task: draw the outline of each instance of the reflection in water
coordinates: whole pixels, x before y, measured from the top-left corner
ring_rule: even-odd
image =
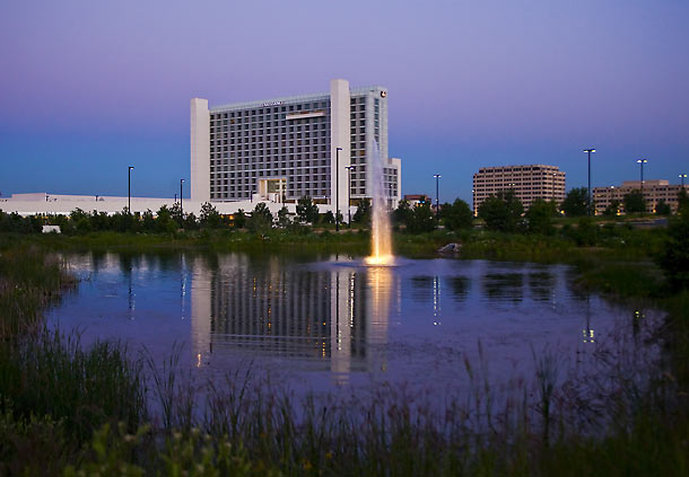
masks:
[[[470,280],[466,277],[460,276],[457,276],[448,278],[448,283],[451,294],[454,301],[458,303],[466,301],[469,293]]]
[[[547,302],[551,300],[554,293],[555,285],[555,277],[551,272],[545,271],[540,271],[536,272],[532,272],[528,274],[528,281],[530,293],[532,298],[537,301]]]
[[[386,341],[388,318],[392,286],[392,272],[386,267],[363,268],[337,267],[307,269],[287,265],[274,256],[258,267],[250,263],[248,257],[240,255],[226,255],[218,259],[217,268],[209,269],[201,258],[193,261],[192,300],[192,323],[196,355],[199,363],[208,362],[214,353],[226,348],[260,354],[329,362],[330,368],[336,375],[346,376],[350,371],[368,369],[376,364],[378,357],[372,355],[372,346]]]
[[[517,303],[522,301],[524,297],[524,273],[487,273],[483,280],[483,289],[487,300],[502,301],[510,301]]]
[[[595,332],[591,325],[591,309],[590,296],[586,296],[586,308],[585,312],[586,318],[585,328],[582,331],[583,339],[581,340],[585,343],[595,343]]]
[[[387,337],[390,313],[390,302],[392,294],[393,281],[392,276],[392,271],[390,267],[373,267],[366,270],[368,277],[368,290],[370,306],[367,314],[369,326],[368,341],[369,348],[372,353],[377,353],[368,361],[371,365],[383,371],[388,369],[382,347],[387,341]]]
[[[435,276],[433,279],[433,325],[437,326],[441,324],[440,318],[441,314],[441,305],[440,288],[440,284],[439,277]]]
[[[366,267],[354,262],[326,261],[303,263],[291,257],[251,257],[243,254],[203,255],[190,254],[129,256],[109,254],[70,259],[71,264],[83,277],[78,294],[70,295],[52,316],[65,329],[84,329],[84,342],[112,338],[146,346],[154,356],[167,356],[175,343],[191,345],[194,365],[200,367],[199,376],[211,376],[251,361],[268,370],[290,374],[324,384],[351,382],[358,385],[371,378],[442,386],[457,382],[459,370],[468,362],[475,363],[483,359],[476,345],[482,342],[489,351],[490,375],[513,379],[516,373],[529,373],[529,364],[542,346],[555,346],[564,353],[576,348],[578,362],[609,342],[616,311],[594,296],[579,301],[576,289],[568,288],[567,267],[534,265],[517,267],[507,264],[478,261],[434,260],[400,260],[397,267]],[[645,322],[641,310],[629,324],[630,309],[622,311],[630,334],[643,336]]]

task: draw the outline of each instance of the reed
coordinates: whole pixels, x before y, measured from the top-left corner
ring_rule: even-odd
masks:
[[[366,399],[312,396],[302,400],[262,379],[248,366],[206,386],[201,393],[178,368],[179,348],[160,366],[152,357],[136,359],[118,343],[98,343],[85,350],[77,336],[43,331],[41,312],[57,299],[68,282],[58,262],[42,252],[43,248],[63,248],[62,238],[36,238],[32,245],[9,245],[0,238],[0,309],[4,310],[0,351],[0,474],[90,475],[97,474],[298,475],[687,475],[689,471],[689,418],[686,405],[689,386],[689,292],[665,293],[661,275],[650,261],[632,263],[628,260],[649,258],[655,244],[644,250],[644,239],[597,248],[577,247],[569,240],[531,236],[509,236],[480,232],[454,236],[438,231],[425,237],[398,236],[398,246],[422,255],[447,239],[463,241],[466,256],[544,261],[563,261],[576,264],[582,272],[582,285],[653,303],[668,310],[668,322],[658,335],[669,354],[647,386],[639,386],[633,369],[607,375],[598,390],[589,382],[580,393],[570,381],[561,382],[560,365],[552,355],[535,353],[535,384],[515,382],[507,399],[488,382],[485,362],[464,362],[472,386],[461,396],[450,396],[441,408],[403,388],[382,386]],[[224,241],[236,239],[248,248],[271,247],[264,238],[228,235],[195,238],[173,237],[174,247],[224,247]],[[303,238],[324,247],[359,246],[364,234],[343,238],[332,234]],[[144,236],[139,246],[170,250],[171,245]],[[99,247],[110,247],[121,235],[94,238]],[[269,238],[287,247],[295,237]],[[616,364],[602,353],[599,365]]]

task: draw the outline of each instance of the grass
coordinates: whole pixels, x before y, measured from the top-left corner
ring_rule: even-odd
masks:
[[[618,395],[605,396],[615,424],[602,433],[579,425],[577,417],[589,404],[555,386],[559,366],[552,356],[536,357],[536,400],[523,387],[501,407],[496,407],[492,389],[483,381],[475,363],[466,363],[465,371],[476,378],[468,400],[451,400],[441,412],[397,389],[380,389],[374,400],[295,401],[287,392],[256,381],[250,370],[230,375],[205,387],[205,400],[199,401],[192,385],[180,378],[175,352],[159,370],[150,357],[148,366],[134,359],[117,343],[100,343],[84,350],[77,337],[44,332],[40,315],[72,282],[62,271],[61,263],[44,250],[100,250],[141,251],[164,250],[292,250],[296,242],[320,251],[357,250],[367,246],[367,233],[256,236],[243,233],[222,233],[206,235],[152,236],[101,233],[82,237],[32,237],[21,246],[6,236],[0,236],[0,306],[3,311],[0,350],[0,474],[55,475],[165,474],[226,475],[608,475],[689,475],[689,417],[687,413],[689,382],[689,292],[666,293],[660,272],[651,260],[663,235],[647,231],[621,230],[599,239],[604,245],[578,247],[564,238],[507,235],[481,232],[455,234],[439,231],[419,236],[396,234],[396,250],[412,256],[428,256],[449,240],[463,243],[463,257],[575,263],[581,272],[580,286],[603,291],[626,300],[641,300],[669,311],[662,339],[668,359],[648,390],[641,394],[620,380]],[[146,413],[154,404],[163,411],[159,422]]]

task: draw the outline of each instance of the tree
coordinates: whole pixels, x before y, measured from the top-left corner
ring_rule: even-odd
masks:
[[[660,266],[663,270],[670,286],[675,289],[689,288],[689,214],[683,213],[671,219],[667,232],[667,239],[661,255],[658,261]]]
[[[689,195],[685,189],[681,189],[678,194],[678,209],[677,211],[678,215],[689,216]]]
[[[392,220],[395,225],[403,225],[407,226],[409,222],[413,212],[408,201],[402,199],[399,203],[397,208],[393,211],[392,216]]]
[[[429,232],[435,229],[436,225],[436,220],[429,203],[419,203],[414,207],[409,221],[407,224],[407,230],[413,233],[418,233]]]
[[[233,227],[239,229],[244,228],[246,225],[247,219],[246,214],[244,210],[240,208],[233,216]]]
[[[199,224],[195,215],[193,212],[189,212],[191,213],[186,214],[183,222],[183,228],[186,230],[196,230],[199,228]]]
[[[262,202],[258,202],[255,207],[250,218],[248,219],[247,224],[248,229],[259,234],[263,234],[272,228],[273,221],[273,217],[267,205]]]
[[[642,195],[641,191],[633,191],[624,195],[623,200],[625,213],[642,213],[646,211],[646,202]]]
[[[199,218],[200,224],[202,228],[212,228],[210,229],[220,228],[222,225],[222,217],[214,206],[208,202],[202,204],[200,213]]]
[[[289,215],[289,211],[288,211],[287,207],[283,206],[278,212],[277,217],[277,225],[282,228],[285,228],[290,226],[292,222]]]
[[[167,233],[174,232],[177,227],[177,223],[173,220],[172,215],[170,210],[165,204],[160,207],[157,213],[156,222],[156,231],[162,233]]]
[[[619,213],[620,209],[620,204],[619,200],[615,199],[613,199],[603,212],[604,215],[609,216],[615,216]]]
[[[169,210],[171,217],[177,224],[179,228],[182,228],[184,224],[183,210],[180,202],[175,202]]]
[[[352,218],[352,221],[366,226],[370,226],[371,222],[371,204],[370,199],[365,198],[359,201],[356,212]]]
[[[70,214],[70,219],[74,226],[77,233],[82,234],[90,232],[92,230],[92,226],[89,214],[79,208],[75,208]]]
[[[304,196],[299,199],[297,203],[296,209],[296,213],[300,223],[306,223],[315,224],[318,222],[319,214],[318,206],[314,204],[310,196]]]
[[[155,232],[156,223],[152,212],[149,208],[142,214],[142,230],[145,232]]]
[[[662,199],[657,202],[656,207],[655,206],[656,212],[655,210],[656,215],[666,216],[671,214],[671,209],[664,199]]]
[[[561,208],[567,217],[574,217],[587,215],[589,207],[588,191],[587,188],[582,187],[580,188],[576,188],[570,189],[561,205]]]
[[[556,204],[542,199],[535,199],[532,203],[525,215],[528,226],[528,232],[543,235],[550,235],[554,232],[553,219],[557,214]]]
[[[498,192],[497,196],[490,196],[482,202],[478,209],[478,216],[485,221],[487,229],[505,232],[516,232],[523,212],[523,207],[520,201],[515,196],[513,190]]]
[[[440,216],[446,228],[454,231],[469,228],[471,228],[473,221],[473,214],[468,204],[464,201],[458,198],[451,204],[443,204],[440,210]]]

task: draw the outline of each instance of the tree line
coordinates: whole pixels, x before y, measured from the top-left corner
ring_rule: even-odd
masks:
[[[336,221],[345,224],[341,212],[336,218],[332,211],[321,214],[317,206],[310,197],[306,196],[299,199],[296,206],[296,214],[292,214],[284,206],[274,215],[265,203],[259,201],[251,212],[240,209],[235,214],[223,215],[210,203],[203,203],[198,217],[193,213],[183,213],[179,202],[171,206],[164,205],[155,213],[151,211],[130,213],[126,208],[115,214],[94,211],[88,212],[77,208],[68,215],[35,216],[23,217],[15,213],[0,212],[0,232],[40,233],[43,225],[58,225],[64,234],[81,234],[98,231],[106,231],[156,233],[171,233],[181,229],[189,231],[211,229],[243,229],[262,234],[274,228],[293,230],[332,226]],[[487,230],[511,233],[515,232],[548,235],[554,233],[554,220],[561,215],[560,210],[566,217],[580,217],[588,215],[590,205],[586,188],[575,188],[569,191],[564,201],[559,205],[552,201],[536,199],[526,211],[522,203],[510,189],[489,197],[478,207],[477,215]],[[474,214],[467,203],[459,198],[452,203],[443,203],[435,214],[429,203],[420,203],[413,206],[408,201],[401,201],[398,206],[391,214],[392,222],[396,229],[411,233],[423,233],[432,231],[440,227],[452,231],[472,228],[474,224]],[[369,228],[371,219],[371,201],[363,198],[352,216],[350,227]],[[641,192],[633,192],[625,196],[625,211],[630,212],[646,210]],[[660,201],[656,207],[656,215],[670,215],[670,207]],[[689,199],[685,190],[681,190],[679,196],[680,209],[689,207]],[[616,216],[620,206],[613,202],[603,214]]]

